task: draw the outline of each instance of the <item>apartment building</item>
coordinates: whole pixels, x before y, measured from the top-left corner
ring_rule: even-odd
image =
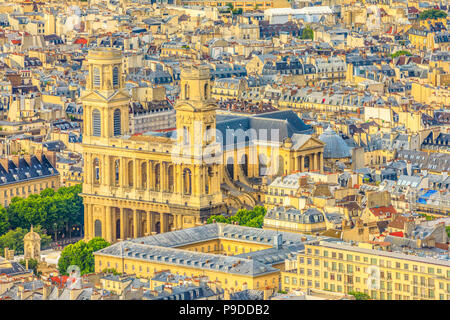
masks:
[[[328,241],[321,241],[305,245],[305,250],[297,255],[296,259],[286,261],[286,271],[281,273],[282,290],[288,291],[300,288],[305,289],[312,289],[329,290],[333,292],[346,293],[353,291],[366,293],[374,299],[385,300],[450,300],[450,264],[448,253],[440,255],[436,254],[425,257],[425,251],[416,251],[416,255],[377,249],[378,248],[387,247],[387,243],[366,243],[359,246]]]

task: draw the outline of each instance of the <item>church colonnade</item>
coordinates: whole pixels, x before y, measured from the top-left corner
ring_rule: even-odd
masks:
[[[86,154],[86,168],[92,167],[92,170],[86,170],[85,183],[95,186],[103,185],[133,189],[172,193],[177,193],[183,195],[194,195],[213,194],[219,192],[218,188],[220,187],[218,170],[217,165],[206,166],[202,166],[191,164],[175,164],[163,161],[121,157],[115,157],[107,155],[98,155]]]
[[[102,205],[96,205],[84,203],[85,227],[85,238],[89,240],[95,237],[101,237],[111,243],[132,238],[136,238],[176,230],[183,229],[184,223],[184,216],[180,214],[172,214],[165,212],[158,212],[133,208],[124,208]]]

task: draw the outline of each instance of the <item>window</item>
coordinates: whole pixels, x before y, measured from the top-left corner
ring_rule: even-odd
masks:
[[[93,73],[93,86],[96,87],[100,87],[101,85],[101,79],[100,72],[99,68],[95,67]]]
[[[114,122],[114,133],[113,131],[114,136],[120,135],[121,133],[121,113],[120,109],[116,109],[114,112],[113,120]]]
[[[95,109],[92,113],[92,124],[93,136],[101,136],[101,115],[99,110],[97,109]]]
[[[113,87],[115,88],[119,86],[119,71],[118,67],[114,67],[113,72]]]

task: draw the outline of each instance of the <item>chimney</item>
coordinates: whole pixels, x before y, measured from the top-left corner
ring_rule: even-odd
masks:
[[[25,155],[24,154],[24,159],[31,167],[31,155],[29,154]]]
[[[19,163],[20,157],[17,155],[13,155],[12,158],[12,160],[14,164],[17,168],[19,167]]]
[[[57,297],[59,298],[63,292],[64,288],[63,287],[58,285],[57,288]]]
[[[172,286],[170,286],[164,285],[164,291],[168,293],[168,294],[172,294],[173,292],[173,290]]]
[[[264,290],[264,295],[263,299],[265,300],[269,300],[269,299],[271,296],[273,292],[273,290],[267,287]]]
[[[0,163],[6,171],[9,171],[9,159],[7,158],[2,158],[1,160],[0,158]]]
[[[231,298],[230,292],[229,289],[225,289],[224,292],[224,300],[230,300]]]
[[[11,250],[7,247],[5,247],[4,252],[4,256],[5,260],[14,260],[14,255],[15,251],[13,250]]]
[[[411,161],[408,160],[406,165],[407,175],[410,176],[412,175],[412,165]]]
[[[76,300],[83,290],[84,289],[71,289],[69,295],[70,293],[70,300]]]
[[[280,249],[281,249],[283,241],[282,238],[282,234],[277,234],[277,235],[273,237],[274,242],[273,247],[279,250]]]
[[[56,152],[53,151],[49,151],[45,153],[45,156],[53,167],[56,168]]]
[[[43,151],[41,150],[37,150],[35,156],[36,154],[37,159],[42,163],[43,157]]]
[[[45,284],[44,285],[43,287],[42,300],[47,300],[49,296],[51,291],[51,287],[49,285]]]

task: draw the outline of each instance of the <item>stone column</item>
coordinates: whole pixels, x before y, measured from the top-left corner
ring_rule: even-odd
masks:
[[[92,183],[91,179],[92,173],[93,168],[90,154],[85,154],[85,180],[86,180],[85,182],[89,184],[93,184]]]
[[[179,222],[178,223],[179,229],[183,229],[183,217],[180,213],[180,215],[178,215]]]
[[[138,214],[136,209],[133,209],[133,238],[138,238],[139,236],[139,227]]]
[[[146,180],[147,186],[147,190],[151,189],[151,181],[152,173],[151,169],[152,165],[151,167],[151,162],[149,161],[147,161],[147,182]]]
[[[107,232],[106,225],[107,207],[103,206],[102,207],[102,217],[101,221],[102,231],[102,238],[106,240],[106,236]]]
[[[120,210],[120,236],[122,240],[126,240],[127,239],[126,230],[126,220],[125,209],[121,207]]]
[[[319,153],[315,153],[315,170],[316,170],[320,172],[320,155]]]
[[[191,191],[191,195],[197,195],[198,193],[199,183],[198,178],[200,174],[199,175],[199,170],[198,166],[194,164],[192,168],[191,169],[191,187],[190,185]]]
[[[147,226],[147,235],[151,235],[152,229],[152,215],[150,211],[147,211],[146,214],[147,222],[146,220]]]
[[[319,155],[319,164],[320,172],[323,173],[323,166],[324,168],[323,159],[323,152],[320,152]]]
[[[173,215],[173,230],[178,230],[178,223],[177,218],[178,220],[178,215]]]
[[[304,172],[305,171],[304,164],[304,157],[302,154],[300,157],[300,168],[301,172]]]
[[[101,173],[103,176],[103,183],[108,186],[110,185],[110,175],[111,177],[110,170],[110,160],[109,156],[105,155],[104,158],[104,163],[103,168],[105,169]]]
[[[143,184],[142,181],[142,174],[140,171],[140,166],[141,164],[139,160],[135,158],[134,163],[134,173],[135,179],[134,177],[135,182],[134,187],[136,189],[141,189]]]
[[[166,214],[161,212],[160,215],[160,232],[163,233],[167,231],[167,225]]]
[[[117,216],[115,207],[111,207],[111,216],[112,222],[111,226],[112,234],[111,233],[112,242],[116,242],[117,240]]]
[[[184,193],[183,190],[183,168],[180,164],[180,166],[177,166],[178,170],[178,173],[176,177],[178,186],[178,193],[182,194]]]
[[[89,239],[89,234],[88,217],[88,204],[84,204],[84,239],[87,240]]]
[[[167,185],[166,187],[167,182],[166,169],[166,164],[165,162],[161,162],[160,164],[161,180],[161,191],[164,192],[167,190]]]
[[[92,239],[95,235],[94,223],[93,218],[93,206],[92,204],[88,204],[89,212],[88,212],[89,230],[90,239]]]
[[[136,189],[139,187],[138,182],[138,169],[137,171],[138,161],[135,159],[133,159],[133,188]]]
[[[120,168],[119,173],[120,187],[125,187],[126,181],[125,182],[126,172],[126,162],[124,158],[120,158]]]
[[[107,242],[111,243],[112,241],[112,207],[105,207],[106,215],[105,224],[105,228],[106,232],[104,236],[104,238]]]

